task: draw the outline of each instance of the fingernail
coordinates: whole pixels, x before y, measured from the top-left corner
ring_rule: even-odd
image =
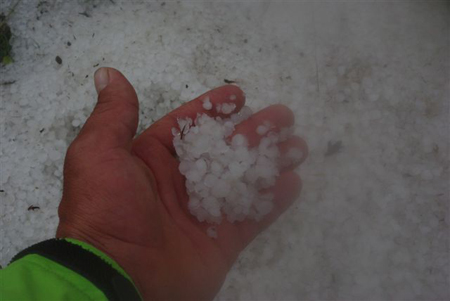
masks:
[[[100,68],[95,72],[94,77],[95,87],[97,91],[98,95],[109,83],[109,75],[108,68]]]

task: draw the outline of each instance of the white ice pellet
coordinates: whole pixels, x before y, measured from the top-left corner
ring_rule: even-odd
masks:
[[[61,157],[61,153],[55,150],[51,150],[49,153],[49,157],[52,161],[56,161],[60,159]]]
[[[213,174],[208,174],[204,179],[204,183],[206,186],[211,188],[214,187],[214,186],[218,180],[217,176]]]
[[[207,97],[203,100],[203,108],[206,110],[211,110],[212,108],[212,102],[211,104],[210,99],[211,98]]]
[[[234,147],[245,146],[247,145],[247,141],[246,137],[240,134],[236,134],[232,139],[232,144]]]
[[[236,100],[237,96],[236,98],[236,95],[232,95],[228,98],[231,100]]]
[[[195,165],[196,171],[197,169],[202,176],[206,171],[207,169],[207,167],[206,163],[204,159],[199,159],[195,162]]]
[[[81,123],[80,120],[74,119],[72,122],[72,126],[76,127],[80,126]]]
[[[227,114],[229,114],[233,112],[236,107],[237,106],[233,103],[223,103],[221,109],[222,113]]]
[[[259,135],[263,135],[267,132],[269,128],[267,126],[263,125],[259,125],[256,130],[257,134]]]

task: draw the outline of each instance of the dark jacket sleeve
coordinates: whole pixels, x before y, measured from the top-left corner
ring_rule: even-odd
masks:
[[[72,239],[53,239],[39,243],[24,250],[15,256],[9,265],[0,271],[0,301],[15,300],[142,300],[131,279],[120,266],[105,254],[92,246],[83,242]]]

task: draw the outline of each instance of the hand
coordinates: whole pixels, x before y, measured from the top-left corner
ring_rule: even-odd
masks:
[[[249,221],[232,224],[225,220],[217,227],[218,239],[212,239],[206,235],[207,224],[198,222],[187,210],[188,198],[183,177],[178,170],[178,163],[172,143],[173,137],[171,129],[177,126],[177,117],[195,117],[198,112],[217,116],[214,110],[207,111],[202,108],[204,95],[176,109],[155,123],[138,137],[134,139],[138,123],[138,100],[133,87],[119,71],[109,68],[103,68],[96,72],[96,88],[99,93],[97,105],[77,137],[68,149],[64,169],[64,187],[62,201],[59,208],[60,221],[56,237],[68,237],[87,242],[109,255],[129,274],[146,300],[211,300],[219,290],[228,271],[239,254],[259,232],[272,223],[299,195],[301,184],[299,176],[291,170],[296,166],[288,166],[282,173],[275,186],[269,190],[275,195],[275,207],[261,222]],[[262,110],[236,127],[236,132],[247,136],[251,144],[257,144],[259,137],[254,129],[267,119],[278,128],[292,125],[294,121],[293,113],[285,106],[275,105]],[[207,92],[213,105],[224,102],[230,102],[230,95],[237,95],[234,101],[239,111],[245,103],[243,92],[236,86],[228,85]],[[306,159],[307,147],[304,141],[296,136],[278,145],[282,154],[292,147],[300,148]]]

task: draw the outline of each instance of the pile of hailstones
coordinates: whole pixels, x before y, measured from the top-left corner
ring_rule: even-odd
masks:
[[[186,179],[186,186],[189,197],[188,207],[191,213],[201,222],[205,221],[214,224],[221,224],[223,213],[230,222],[241,221],[247,218],[259,220],[273,209],[273,195],[269,193],[261,194],[260,191],[273,186],[280,171],[280,156],[277,144],[292,135],[292,129],[282,129],[279,133],[271,131],[272,127],[268,121],[256,128],[257,134],[262,136],[260,144],[252,148],[248,148],[248,141],[243,135],[239,134],[232,136],[235,126],[251,116],[253,111],[248,107],[243,107],[239,113],[233,114],[228,118],[211,117],[206,114],[198,114],[194,122],[191,118],[178,120],[179,129],[173,129],[174,139],[173,143],[180,161],[179,169]],[[225,103],[216,106],[216,111],[229,115],[236,108],[235,104]],[[203,108],[211,111],[212,105],[208,97],[203,100]],[[292,160],[299,160],[300,153],[288,153]]]

